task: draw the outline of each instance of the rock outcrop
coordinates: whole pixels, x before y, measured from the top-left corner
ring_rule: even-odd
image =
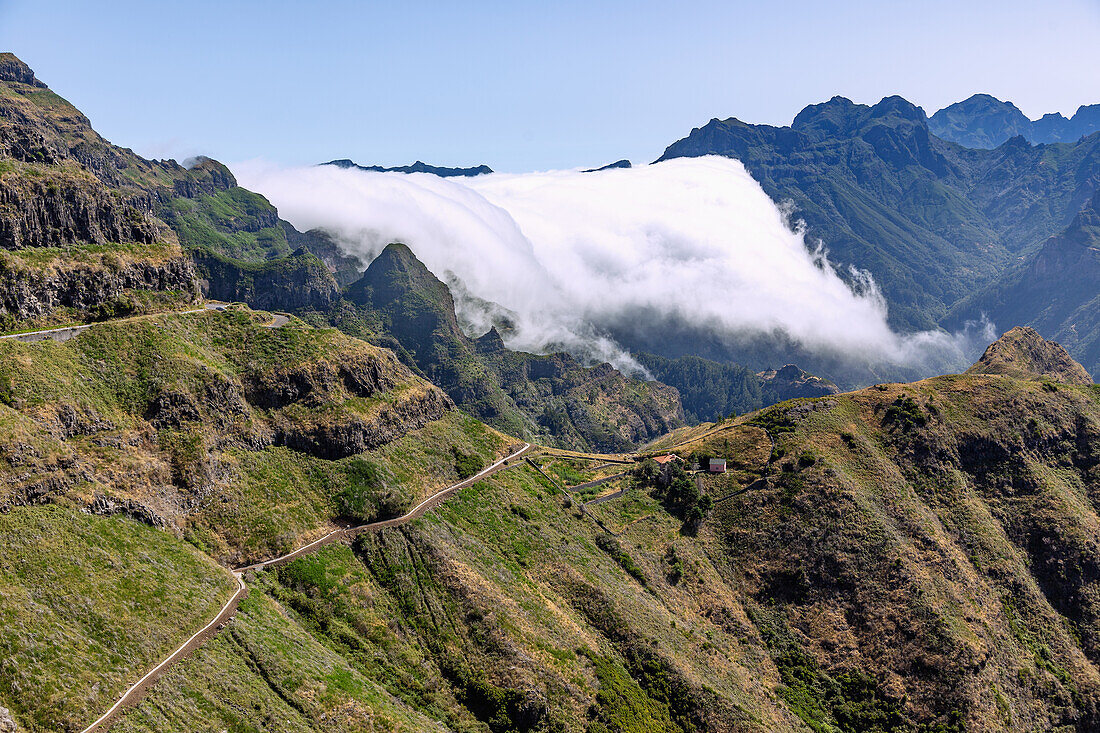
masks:
[[[148,200],[123,202],[94,177],[64,169],[30,167],[0,175],[0,249],[15,250],[86,243],[93,244],[126,243],[151,244],[164,238],[168,229],[153,217]]]
[[[788,364],[777,370],[767,370],[756,373],[762,384],[762,395],[767,405],[789,399],[807,397],[820,397],[839,393],[839,388],[830,381],[807,372],[794,364]]]
[[[254,264],[237,261],[209,252],[198,250],[191,253],[200,275],[203,294],[208,298],[231,302],[245,302],[251,307],[266,310],[328,309],[339,296],[339,287],[325,263],[306,249],[299,249],[288,257]]]
[[[1092,378],[1086,370],[1068,354],[1062,346],[1055,342],[1045,340],[1031,327],[1015,327],[989,346],[979,361],[967,370],[967,374],[998,374],[1027,379],[1043,378],[1070,384],[1093,384]]]
[[[194,269],[190,259],[180,256],[161,260],[141,260],[127,263],[120,260],[103,264],[70,263],[42,269],[26,269],[0,259],[0,313],[18,321],[42,318],[62,307],[72,308],[96,317],[95,309],[105,307],[119,315],[128,315],[134,305],[126,300],[129,291],[153,291],[174,294],[184,302],[190,302],[198,297]]]
[[[10,711],[6,708],[0,706],[0,733],[16,733],[19,729],[17,724],[11,715]],[[0,69],[0,75],[4,72]]]

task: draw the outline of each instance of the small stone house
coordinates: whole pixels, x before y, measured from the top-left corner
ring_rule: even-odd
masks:
[[[722,458],[711,458],[708,462],[708,472],[713,473],[726,473],[726,459]]]

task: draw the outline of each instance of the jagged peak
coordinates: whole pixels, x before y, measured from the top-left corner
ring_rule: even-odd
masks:
[[[501,353],[507,351],[504,341],[494,325],[486,333],[476,339],[476,348],[479,353],[488,354]]]
[[[46,88],[45,84],[36,78],[33,70],[13,53],[3,51],[0,55],[0,81],[18,83],[41,88]]]
[[[1069,384],[1092,384],[1093,380],[1083,366],[1073,359],[1060,344],[1045,339],[1031,327],[1014,327],[989,346],[981,358],[967,370],[967,374],[998,374],[1027,379],[1045,378]]]
[[[441,281],[420,261],[409,247],[403,243],[394,242],[387,245],[383,250],[369,265],[360,279],[349,288],[348,295],[353,302],[362,303],[371,298],[396,299],[410,292],[416,292],[422,297],[436,305],[448,320],[454,320],[454,300],[447,285]]]

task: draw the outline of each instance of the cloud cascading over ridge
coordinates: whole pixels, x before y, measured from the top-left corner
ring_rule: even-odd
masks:
[[[518,321],[508,346],[533,352],[561,347],[628,367],[631,359],[603,334],[639,313],[662,314],[729,340],[781,332],[810,352],[907,365],[964,359],[960,337],[931,332],[900,337],[887,326],[887,305],[868,274],[853,273],[854,288],[837,275],[821,251],[812,249],[739,162],[721,156],[672,160],[649,166],[594,172],[558,171],[445,179],[425,174],[374,173],[330,167],[280,168],[257,162],[233,166],[243,186],[264,193],[298,229],[327,228],[350,251],[369,261],[390,241],[405,241],[436,276],[460,280],[471,295],[494,302],[515,313]],[[489,316],[460,298],[464,319],[475,331],[488,329]]]

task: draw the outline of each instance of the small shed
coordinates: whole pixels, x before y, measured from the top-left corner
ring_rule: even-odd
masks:
[[[708,472],[713,473],[726,473],[726,459],[722,458],[711,458],[708,462]]]

